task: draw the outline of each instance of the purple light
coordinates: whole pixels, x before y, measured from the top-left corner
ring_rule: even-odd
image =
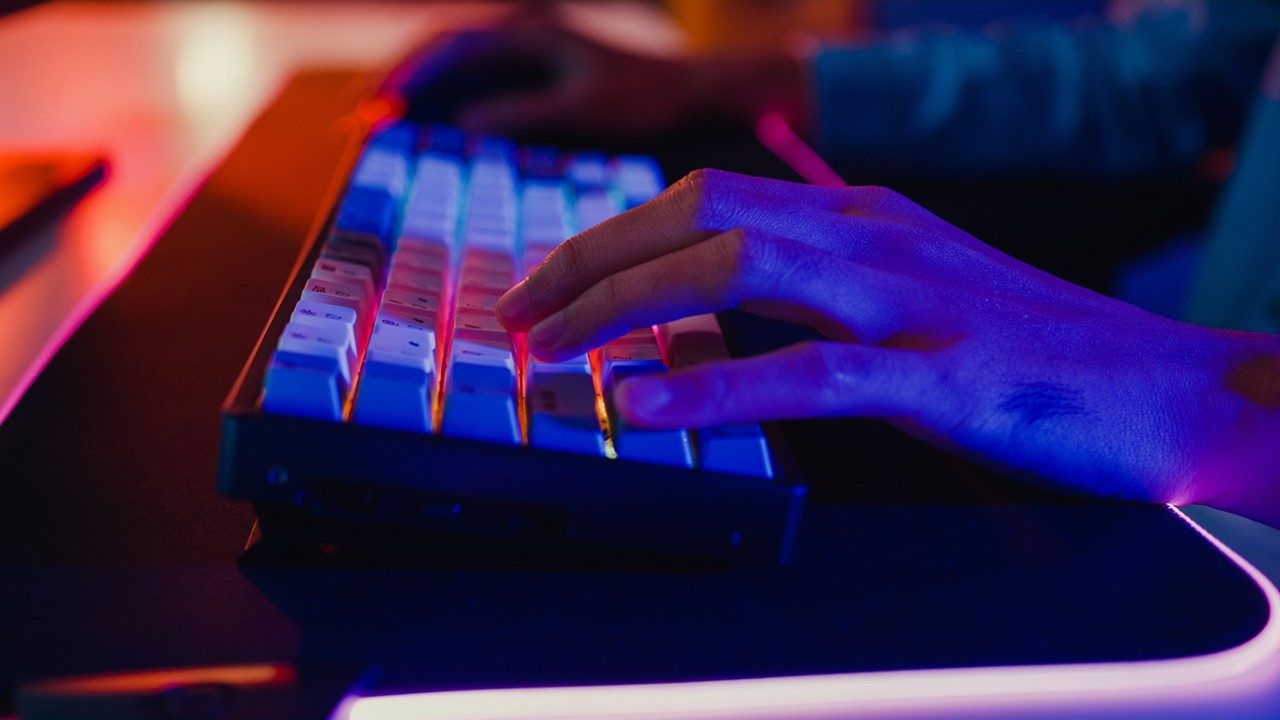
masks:
[[[1183,697],[1203,699],[1216,692],[1233,693],[1272,687],[1280,657],[1280,593],[1264,575],[1171,504],[1170,508],[1238,566],[1260,587],[1268,602],[1268,622],[1258,634],[1239,646],[1210,654],[1161,660],[1061,665],[1018,666],[855,673],[658,684],[470,690],[360,697],[347,696],[330,720],[403,720],[422,718],[449,718],[453,720],[635,718],[818,718],[936,712],[960,713],[1051,712],[1103,702],[1126,704],[1175,701]]]

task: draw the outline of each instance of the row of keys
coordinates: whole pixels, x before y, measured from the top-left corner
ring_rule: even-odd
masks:
[[[514,151],[507,141],[467,141],[432,128],[430,149],[413,156],[418,134],[396,125],[373,138],[358,162],[325,241],[268,365],[262,402],[265,411],[481,440],[602,456],[611,442],[618,458],[766,477],[773,474],[764,438],[756,424],[696,432],[629,427],[609,401],[617,384],[631,377],[727,356],[712,317],[636,330],[590,354],[551,364],[527,355],[522,337],[509,335],[493,314],[498,298],[572,233],[599,223],[661,191],[661,176],[651,159],[579,154],[566,159],[553,151]],[[468,160],[459,153],[464,144],[473,150]]]

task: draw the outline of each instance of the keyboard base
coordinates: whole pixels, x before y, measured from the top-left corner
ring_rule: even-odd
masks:
[[[804,487],[721,474],[459,439],[233,410],[224,415],[220,491],[257,503],[264,536],[295,538],[318,545],[398,548],[401,556],[455,560],[467,556],[510,559],[615,559],[621,564],[680,558],[697,558],[736,562],[784,563],[790,558],[792,541],[804,499]]]

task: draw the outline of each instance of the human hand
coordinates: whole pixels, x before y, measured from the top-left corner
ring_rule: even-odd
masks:
[[[874,187],[820,188],[708,170],[689,175],[654,200],[569,239],[497,305],[498,318],[512,331],[527,331],[530,352],[547,359],[567,358],[636,328],[698,313],[735,308],[818,328],[828,339],[745,359],[717,362],[623,382],[615,399],[628,422],[647,427],[700,427],[738,421],[825,416],[885,417],[918,436],[979,456],[1005,469],[1062,489],[1107,497],[1155,501],[1204,502],[1276,522],[1276,498],[1258,504],[1258,488],[1274,487],[1280,473],[1280,340],[1271,336],[1216,331],[1168,320],[1052,277],[991,248],[890,190]]]
[[[665,132],[695,117],[751,123],[764,109],[782,112],[786,118],[800,122],[804,103],[804,73],[800,60],[782,52],[752,55],[686,55],[671,47],[640,49],[619,47],[592,37],[558,15],[535,14],[525,9],[488,28],[454,32],[438,38],[411,55],[390,73],[383,91],[404,96],[420,92],[451,75],[482,67],[481,75],[491,75],[499,69],[547,74],[546,82],[524,87],[497,89],[491,94],[465,99],[454,121],[466,130],[502,134],[543,131],[580,132],[624,138],[647,137]]]

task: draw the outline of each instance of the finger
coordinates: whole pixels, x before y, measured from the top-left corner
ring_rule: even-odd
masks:
[[[796,319],[817,314],[830,319],[833,324],[852,329],[848,335],[875,341],[895,332],[901,325],[901,318],[921,302],[922,290],[910,279],[840,260],[803,244],[752,230],[736,229],[604,278],[563,308],[534,325],[528,334],[529,350],[543,359],[570,357],[607,342],[633,328],[661,323],[688,315],[721,310],[750,302],[754,306],[772,303],[798,308],[788,314]]]
[[[816,417],[855,416],[926,421],[944,411],[945,389],[934,355],[834,342],[806,342],[752,358],[713,362],[663,374],[631,378],[620,384],[613,399],[626,422],[642,427],[697,428],[739,422]]]
[[[627,268],[695,244],[733,227],[758,225],[779,214],[777,203],[762,202],[752,191],[779,194],[785,189],[777,182],[712,170],[702,170],[689,174],[649,202],[571,237],[554,251],[541,266],[498,301],[498,317],[513,331],[524,331],[601,280]],[[787,183],[789,202],[804,203],[811,193],[832,190]]]
[[[580,103],[575,92],[565,86],[557,86],[548,90],[526,91],[504,94],[473,103],[464,109],[459,116],[459,124],[465,129],[478,132],[507,133],[563,127],[574,124],[579,116]]]

